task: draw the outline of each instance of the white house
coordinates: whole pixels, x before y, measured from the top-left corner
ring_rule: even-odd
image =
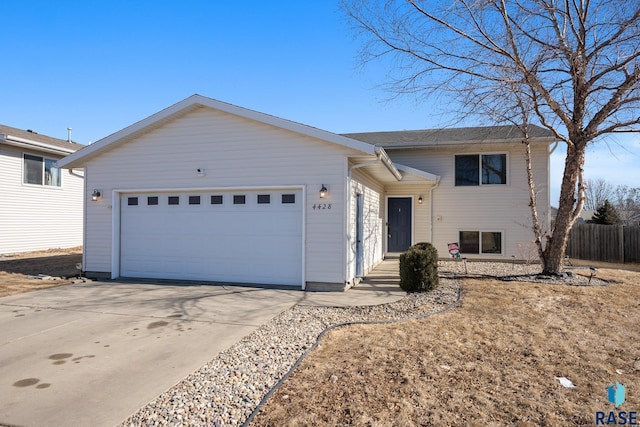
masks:
[[[82,169],[60,169],[56,162],[63,157],[80,149],[83,145],[39,134],[29,130],[25,131],[6,126],[0,125],[0,254],[40,250],[52,248],[67,248],[82,245],[84,175]]]
[[[523,149],[517,132],[510,127],[474,128],[437,131],[393,132],[340,135],[195,95],[66,157],[58,164],[68,168],[83,167],[86,175],[84,265],[88,277],[136,277],[288,285],[310,290],[345,290],[378,264],[388,252],[400,252],[416,242],[433,242],[441,256],[447,256],[448,242],[460,241],[465,257],[508,260],[532,240]],[[546,216],[549,208],[549,146],[555,139],[547,132],[537,127],[532,141],[541,215]]]

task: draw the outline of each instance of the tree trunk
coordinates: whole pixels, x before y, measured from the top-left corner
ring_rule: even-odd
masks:
[[[545,248],[542,261],[543,265],[543,274],[550,275],[560,275],[562,271],[566,249],[570,232],[581,211],[584,204],[584,185],[582,181],[586,144],[574,144],[568,146],[558,211],[554,228]],[[580,183],[578,190],[578,200],[576,200],[576,187]]]

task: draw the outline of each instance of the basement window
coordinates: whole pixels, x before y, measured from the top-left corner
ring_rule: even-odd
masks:
[[[56,187],[61,187],[61,171],[56,165],[56,160],[28,154],[23,154],[23,183],[27,184]]]
[[[460,252],[463,254],[502,254],[502,233],[493,231],[459,231],[460,247]]]

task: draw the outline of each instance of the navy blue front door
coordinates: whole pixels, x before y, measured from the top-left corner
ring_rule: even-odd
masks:
[[[409,197],[400,197],[396,198],[388,198],[388,212],[387,229],[388,233],[387,252],[402,252],[406,250],[411,246],[412,224],[412,199]]]

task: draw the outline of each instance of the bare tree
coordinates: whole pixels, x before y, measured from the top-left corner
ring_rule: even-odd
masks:
[[[634,225],[640,223],[640,188],[632,188],[625,185],[618,185],[613,193],[612,201],[621,222],[627,225]]]
[[[526,120],[514,105],[530,107],[532,118],[550,131],[567,146],[558,212],[553,228],[538,244],[544,274],[560,274],[570,230],[582,211],[585,202],[584,161],[587,146],[615,132],[637,131],[640,123],[640,3],[621,0],[598,1],[584,0],[465,0],[437,1],[397,0],[342,0],[343,9],[366,40],[362,50],[364,63],[389,56],[395,61],[390,68],[388,88],[398,94],[449,94],[462,111],[488,116],[496,122]],[[532,209],[532,219],[537,222],[536,213]],[[523,141],[529,140],[523,132]],[[533,223],[534,230],[541,225]]]
[[[585,208],[594,211],[603,205],[606,200],[613,200],[614,190],[612,185],[603,179],[599,178],[600,179],[586,179],[586,195]]]

